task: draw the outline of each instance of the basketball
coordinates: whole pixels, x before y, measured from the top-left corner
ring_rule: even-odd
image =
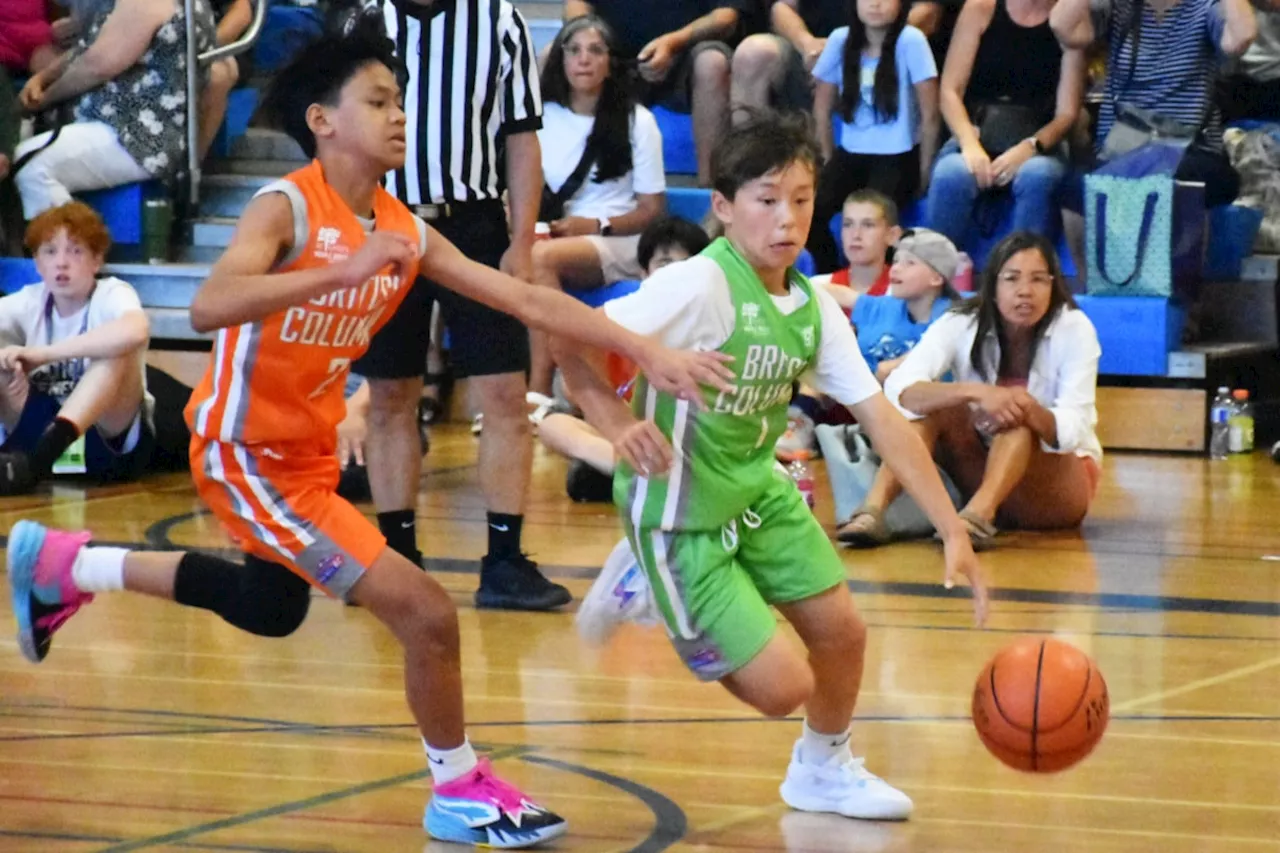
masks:
[[[972,717],[979,736],[986,748],[1007,766],[1024,772],[1052,773],[1074,766],[1094,749],[1105,731],[1109,717],[1109,700],[1106,682],[1094,661],[1081,650],[1065,642],[1050,638],[1029,637],[1017,640],[1000,650],[983,669],[973,690]]]

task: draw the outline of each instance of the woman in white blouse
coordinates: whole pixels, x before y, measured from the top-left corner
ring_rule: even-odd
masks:
[[[1073,301],[1051,244],[1037,234],[1017,231],[992,250],[977,294],[934,323],[885,384],[885,395],[904,412],[968,501],[961,513],[976,546],[990,546],[1000,527],[1025,529],[1064,529],[1080,525],[1097,488],[1102,452],[1096,433],[1095,395],[1100,348],[1094,326]],[[882,466],[863,504],[837,533],[839,540],[862,548],[889,541],[882,514],[901,489],[891,470]],[[950,373],[955,381],[941,381]]]
[[[545,182],[550,194],[566,194],[566,184],[591,148],[591,167],[568,198],[559,198],[564,210],[548,217],[544,193],[544,214],[551,236],[534,244],[534,283],[561,289],[590,289],[619,281],[644,277],[636,259],[639,236],[647,226],[665,212],[665,183],[661,134],[652,113],[635,101],[611,28],[596,16],[586,15],[567,22],[552,44],[540,82],[544,103],[543,127],[538,133]],[[553,369],[545,336],[532,333],[531,390],[549,395]]]

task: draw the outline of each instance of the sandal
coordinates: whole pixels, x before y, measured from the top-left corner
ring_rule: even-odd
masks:
[[[890,543],[892,536],[885,523],[882,510],[864,506],[856,510],[847,522],[837,530],[836,537],[839,542],[855,548],[874,548]]]
[[[999,530],[992,524],[965,510],[961,510],[958,515],[965,524],[974,552],[989,550],[995,547]],[[941,542],[941,536],[935,532],[934,539]]]

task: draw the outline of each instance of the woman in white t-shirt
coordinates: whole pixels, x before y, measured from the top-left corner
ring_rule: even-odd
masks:
[[[535,283],[560,289],[582,290],[643,276],[636,257],[640,233],[665,211],[665,183],[661,135],[653,115],[634,100],[611,28],[600,19],[589,14],[566,23],[553,43],[540,81],[544,103],[543,128],[538,132],[545,183],[543,215],[550,230],[550,238],[536,242],[533,254]],[[552,370],[544,335],[533,334],[531,390],[549,395]],[[577,181],[570,180],[591,148],[591,169]]]
[[[0,452],[0,495],[28,493],[53,472],[87,473],[108,481],[131,479],[143,472],[156,439],[150,414],[152,402],[147,392],[144,360],[149,334],[149,323],[134,288],[117,278],[96,279],[110,241],[105,225],[92,209],[77,201],[47,210],[30,223],[25,237],[42,281],[0,299],[0,423],[4,434]]]

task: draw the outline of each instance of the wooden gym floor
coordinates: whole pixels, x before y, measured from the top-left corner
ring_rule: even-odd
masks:
[[[474,479],[475,441],[462,427],[439,428],[418,510],[423,548],[460,607],[470,733],[506,773],[569,818],[572,832],[554,849],[570,851],[782,851],[816,853],[975,851],[1142,851],[1214,853],[1280,849],[1280,563],[1266,559],[1280,552],[1280,469],[1262,456],[1212,464],[1197,458],[1111,455],[1099,501],[1080,535],[1015,535],[984,560],[1000,590],[988,630],[973,630],[968,601],[940,588],[940,554],[927,543],[845,556],[852,588],[873,630],[854,743],[872,768],[915,798],[916,816],[898,826],[787,812],[776,794],[799,723],[760,720],[716,686],[701,686],[684,672],[660,632],[629,629],[602,653],[579,645],[569,615],[477,613],[470,604],[486,528]],[[211,615],[123,594],[102,597],[68,625],[45,664],[30,667],[7,638],[0,646],[0,851],[449,851],[427,840],[419,823],[428,792],[421,750],[402,703],[397,648],[365,612],[318,599],[304,628],[286,640],[266,641],[239,633]],[[986,754],[967,719],[970,689],[983,663],[1004,642],[1025,633],[1054,633],[1094,654],[1111,686],[1113,722],[1097,753],[1072,772],[1044,778],[1015,774]],[[220,548],[228,543],[177,475],[140,486],[88,492],[59,486],[48,496],[0,503],[0,527],[26,516],[66,526],[86,526],[108,541]],[[619,533],[605,507],[572,505],[562,494],[563,464],[539,453],[525,543],[551,575],[582,594]],[[13,634],[8,600],[0,604],[0,634]]]

